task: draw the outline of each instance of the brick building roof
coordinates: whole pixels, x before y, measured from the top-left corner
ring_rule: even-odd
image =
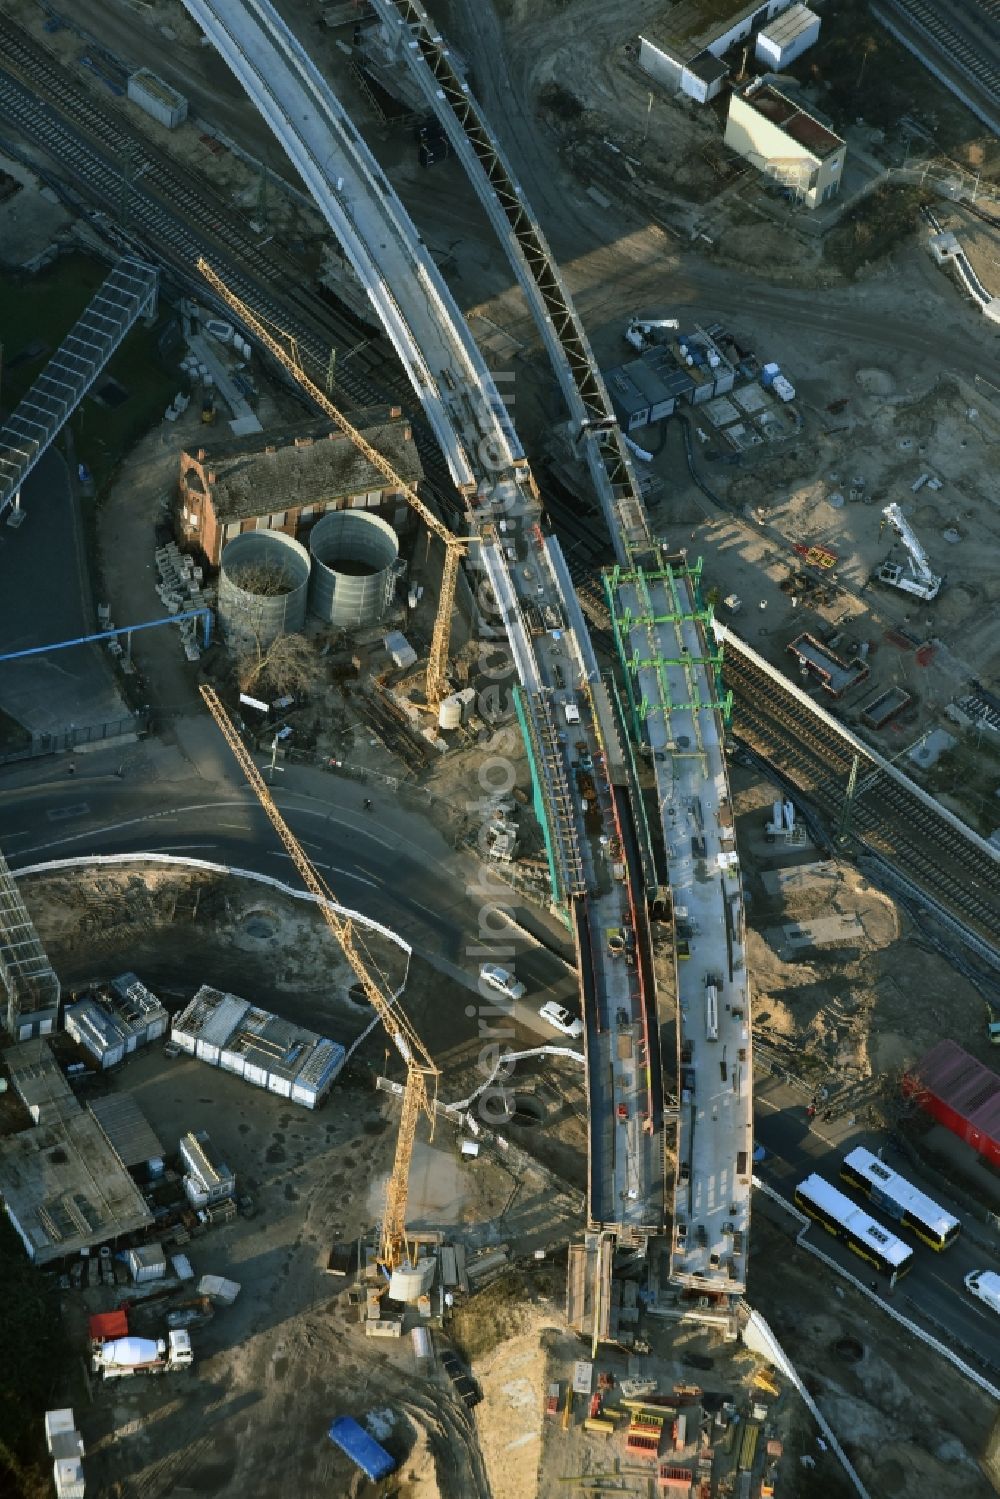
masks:
[[[329,422],[316,422],[285,430],[266,430],[248,437],[208,442],[201,463],[216,477],[212,489],[213,508],[219,522],[240,520],[284,509],[331,502],[353,495],[390,488],[385,478],[352,443]],[[359,430],[407,483],[416,484],[424,474],[408,420],[391,416],[384,410],[366,413]]]

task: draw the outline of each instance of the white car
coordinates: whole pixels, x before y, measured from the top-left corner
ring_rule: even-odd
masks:
[[[512,973],[500,966],[494,964],[484,963],[480,969],[480,980],[489,986],[515,1001],[521,999],[526,992],[524,984],[517,980]]]
[[[563,708],[566,723],[572,725],[579,724],[581,720],[580,709],[575,701],[569,700],[564,703]]]
[[[967,1290],[973,1295],[984,1302],[996,1312],[1000,1312],[1000,1273],[984,1270],[977,1270],[966,1274],[964,1282]]]
[[[583,1033],[583,1025],[580,1019],[571,1015],[569,1011],[554,1001],[548,1001],[539,1009],[539,1016],[559,1032],[573,1039],[578,1039]]]

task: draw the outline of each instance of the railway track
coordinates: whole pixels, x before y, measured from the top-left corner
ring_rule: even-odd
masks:
[[[206,185],[192,186],[178,167],[111,108],[98,105],[37,42],[0,14],[0,117],[50,157],[79,200],[97,204],[108,219],[105,230],[174,274],[203,301],[212,299],[193,266],[203,254],[260,318],[295,338],[302,360],[322,384],[331,349],[371,341],[335,372],[335,398],[348,409],[393,404],[412,407],[413,393],[390,344],[371,327],[300,282],[308,273],[257,243],[245,230],[245,220]],[[415,420],[414,435],[431,490],[452,525],[463,511],[436,440],[422,421]],[[115,225],[127,201],[128,226]],[[278,296],[268,288],[288,287]]]
[[[851,812],[851,837],[890,863],[911,884],[925,893],[962,925],[992,946],[1000,927],[1000,864],[950,821],[871,760],[863,759]],[[738,651],[729,648],[724,657],[723,682],[734,694],[734,729],[755,748],[782,767],[785,774],[836,827],[842,815],[854,752],[854,746]]]

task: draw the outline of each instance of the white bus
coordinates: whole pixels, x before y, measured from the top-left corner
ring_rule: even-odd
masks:
[[[961,1223],[905,1179],[883,1163],[879,1157],[863,1147],[857,1147],[844,1157],[840,1171],[841,1179],[865,1193],[875,1205],[916,1234],[923,1241],[939,1252],[949,1246],[960,1233]]]
[[[706,1033],[708,1041],[717,1041],[719,1036],[718,1021],[718,993],[716,985],[708,982],[705,987],[706,1017]]]
[[[832,1234],[843,1239],[851,1250],[874,1266],[888,1278],[890,1287],[912,1267],[913,1251],[838,1190],[818,1175],[812,1174],[795,1188],[794,1202],[809,1216],[820,1222]]]

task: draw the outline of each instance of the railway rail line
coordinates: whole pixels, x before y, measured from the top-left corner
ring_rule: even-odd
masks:
[[[851,836],[894,865],[910,884],[924,891],[959,923],[992,946],[1000,926],[1000,862],[941,814],[872,761],[862,761],[858,791],[851,806]],[[842,816],[855,746],[838,732],[736,650],[724,656],[723,681],[734,692],[734,730],[768,758],[777,760],[791,783],[799,787],[836,826]]]
[[[107,230],[173,272],[203,301],[207,290],[193,268],[200,254],[212,260],[228,283],[259,316],[295,337],[302,361],[323,376],[331,349],[355,344],[369,334],[371,343],[334,372],[338,396],[346,409],[396,403],[412,407],[412,391],[387,340],[345,309],[338,309],[317,292],[294,284],[279,299],[263,288],[289,284],[288,265],[249,236],[239,215],[207,186],[192,187],[172,161],[108,108],[102,108],[30,37],[6,17],[0,15],[0,116],[54,160],[78,197],[110,211]],[[422,420],[414,421],[414,435],[430,485],[450,523],[460,514],[460,505],[436,441]],[[127,192],[130,227],[114,225]]]

